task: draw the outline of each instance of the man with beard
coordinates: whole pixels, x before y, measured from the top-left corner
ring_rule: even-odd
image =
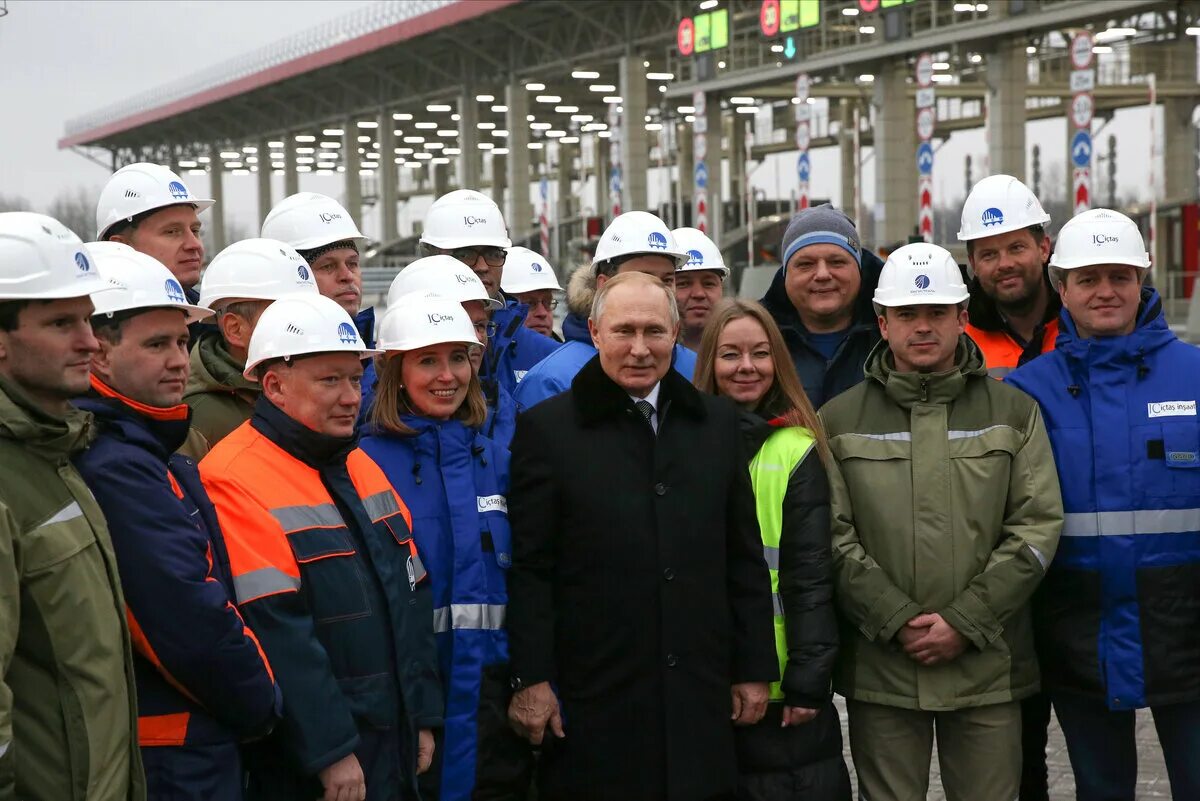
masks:
[[[968,259],[974,276],[970,286],[968,334],[983,351],[989,375],[1000,378],[1046,351],[1053,349],[1058,332],[1058,315],[1062,302],[1049,286],[1045,265],[1050,256],[1051,244],[1044,228],[1051,220],[1031,191],[1016,178],[1006,175],[992,175],[982,180],[973,187],[964,204],[958,238],[966,243]]]

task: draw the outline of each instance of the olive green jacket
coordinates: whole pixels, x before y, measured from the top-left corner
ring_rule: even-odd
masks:
[[[940,711],[1011,701],[1033,694],[1040,687],[1028,602],[1053,557],[1064,517],[1054,460],[1038,405],[1020,390],[988,378],[980,349],[965,335],[960,340],[955,369],[939,374],[898,373],[885,340],[872,351],[866,366],[867,380],[830,401],[821,411],[834,458],[830,470],[836,600],[842,623],[841,649],[834,675],[834,689],[851,699],[905,708]],[[899,648],[894,636],[910,619],[923,612],[937,612],[969,641],[966,651],[948,664],[921,667]]]
[[[75,410],[62,420],[39,410],[13,383],[0,378],[0,801],[139,801],[146,797],[140,755],[137,745],[137,716],[129,634],[115,557],[102,511],[69,459],[88,445],[93,435],[91,415]]]
[[[190,406],[192,431],[180,451],[198,461],[218,442],[251,417],[254,405],[261,392],[260,385],[243,377],[243,365],[238,364],[229,353],[219,333],[214,331],[205,331],[190,352],[190,377],[182,400]]]

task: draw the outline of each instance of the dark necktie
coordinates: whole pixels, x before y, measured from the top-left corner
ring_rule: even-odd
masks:
[[[654,423],[655,408],[651,403],[643,399],[635,401],[635,406],[651,426],[653,429]]]

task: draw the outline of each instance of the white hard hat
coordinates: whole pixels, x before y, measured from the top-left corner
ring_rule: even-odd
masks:
[[[176,308],[185,313],[188,325],[213,314],[210,309],[188,303],[182,286],[165,265],[149,255],[144,254],[123,243],[107,241],[89,243],[85,246],[112,291],[100,292],[93,296],[94,316],[111,315],[117,312],[139,309]]]
[[[677,244],[688,256],[687,262],[677,269],[681,271],[693,271],[706,270],[720,272],[723,277],[727,277],[730,271],[724,262],[721,252],[714,242],[703,232],[695,228],[683,227],[672,231]]]
[[[1048,224],[1051,219],[1030,189],[1014,176],[995,174],[980,180],[971,190],[964,203],[961,218],[960,230],[957,235],[959,241],[967,241],[1023,229],[1031,226]]]
[[[120,222],[129,221],[134,217],[145,212],[180,204],[192,204],[198,213],[212,207],[216,201],[194,197],[187,186],[178,175],[165,166],[143,162],[128,165],[115,172],[101,192],[96,210],[97,240],[104,240],[109,229]]]
[[[50,300],[82,297],[111,289],[105,282],[79,237],[54,218],[30,212],[0,212],[0,300],[22,300],[27,299]]]
[[[401,299],[393,306],[389,307],[378,327],[376,346],[383,351],[409,351],[443,343],[460,343],[474,347],[480,344],[469,316],[460,303],[447,298],[410,294]]]
[[[446,298],[460,303],[477,300],[484,301],[488,309],[498,309],[503,307],[503,302],[490,297],[480,279],[462,262],[448,255],[440,254],[415,260],[399,272],[393,280],[389,289],[387,302],[389,307],[406,295],[418,293]]]
[[[336,302],[317,293],[303,292],[282,297],[269,305],[259,318],[250,340],[244,376],[255,381],[254,369],[261,363],[278,358],[290,358],[303,355],[342,352],[353,353],[362,357],[379,354],[381,350],[368,348],[362,339],[348,313]]]
[[[530,249],[518,246],[509,248],[502,275],[501,288],[505,293],[516,294],[540,290],[563,290],[557,280],[555,272],[546,259]]]
[[[350,239],[362,247],[368,240],[359,229],[350,213],[334,199],[322,194],[310,192],[302,192],[285,198],[273,207],[264,220],[261,231],[261,237],[282,241],[298,250],[308,250]]]
[[[1059,231],[1054,251],[1049,262],[1050,266],[1066,270],[1096,265],[1114,264],[1127,265],[1142,269],[1149,268],[1151,263],[1140,230],[1134,221],[1120,212],[1107,209],[1093,209],[1081,213],[1069,220]]]
[[[217,254],[209,264],[200,280],[200,305],[213,310],[223,300],[275,300],[295,292],[310,292],[318,295],[317,283],[307,262],[292,246],[275,239],[244,239],[234,243]]]
[[[593,260],[596,264],[620,257],[645,254],[665,256],[675,261],[677,270],[689,261],[689,255],[678,245],[672,232],[662,220],[649,212],[631,211],[617,216],[604,231],[597,244]]]
[[[446,249],[475,246],[488,246],[507,248],[512,246],[506,225],[499,207],[487,196],[472,190],[456,190],[437,199],[430,207],[424,220],[420,241],[437,248]]]
[[[922,305],[947,305],[965,302],[970,297],[960,270],[949,251],[937,245],[922,242],[903,246],[892,252],[883,266],[873,300],[875,304],[887,307]]]

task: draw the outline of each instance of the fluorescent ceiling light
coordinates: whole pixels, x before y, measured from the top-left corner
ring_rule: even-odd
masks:
[[[600,73],[596,71],[580,70],[576,70],[571,73],[571,77],[576,79],[585,80],[596,79],[600,77]]]
[[[861,74],[858,76],[858,80],[865,83],[868,82],[873,82],[876,77],[872,74]]]
[[[560,139],[560,144],[576,144],[579,142],[579,138],[576,136],[567,136]]]
[[[501,104],[491,106],[490,110],[494,113],[506,113],[508,110],[508,106]]]
[[[340,136],[344,135],[344,130],[340,128],[332,128],[323,130],[323,135],[328,136]]]
[[[413,119],[413,115],[410,113],[392,113],[393,120],[402,121],[410,121]]]
[[[272,141],[267,143],[270,148],[280,148],[284,147],[284,142],[280,141]]]
[[[679,114],[694,114],[696,109],[692,106],[680,106],[676,109]]]
[[[427,107],[427,111],[431,113],[442,113],[449,112],[453,109],[450,105],[444,104],[429,104]]]
[[[459,135],[457,130],[438,130],[437,133],[438,136],[444,138],[455,138]]]
[[[531,91],[541,91],[545,90],[545,84],[537,82],[532,82],[525,85],[526,90]]]
[[[223,151],[219,154],[222,159],[233,160],[239,159],[241,155],[238,151]]]
[[[476,101],[479,102],[491,103],[495,100],[494,96],[489,94],[480,94],[475,97]]]
[[[309,142],[316,142],[316,137],[312,135],[296,135],[294,138],[295,141],[304,143]]]
[[[594,84],[589,86],[589,91],[596,93],[611,93],[616,91],[615,85],[607,84]]]
[[[859,33],[865,35],[873,35],[876,31],[875,26],[864,25],[859,27]]]
[[[373,129],[378,127],[378,122],[374,121],[357,121],[356,126],[360,129]]]
[[[673,73],[667,72],[648,72],[646,76],[648,80],[657,81],[669,81],[674,80],[675,76]]]
[[[729,97],[729,103],[733,105],[752,105],[756,103],[755,99],[751,97],[739,96]]]
[[[561,97],[556,95],[539,95],[535,97],[536,102],[543,103],[554,104],[561,103]]]
[[[572,105],[560,105],[555,107],[555,112],[558,113],[571,114],[579,112],[579,107]]]
[[[298,154],[303,154],[307,155],[315,152],[315,148],[311,147],[297,147],[294,151]]]
[[[859,9],[854,7],[846,7],[841,10],[842,15],[850,17],[859,15]]]
[[[433,130],[437,129],[438,125],[436,122],[431,122],[423,121],[421,122],[417,122],[414,127],[421,130]]]
[[[949,70],[951,65],[947,62],[932,62],[932,69],[937,70]]]
[[[543,149],[544,145],[540,142],[531,142],[527,144],[527,148],[533,150],[538,150]]]
[[[758,109],[756,106],[748,106],[743,105],[735,107],[735,113],[753,114],[757,113]]]
[[[701,10],[707,10],[716,7],[718,4],[718,0],[704,0],[700,3],[699,8]]]
[[[493,130],[496,128],[496,124],[491,122],[481,122],[477,124],[477,128],[481,130]]]
[[[492,151],[494,155],[507,155],[509,152],[508,148],[496,148]]]
[[[610,104],[618,104],[623,102],[622,97],[613,95],[614,96],[606,96],[602,98],[602,102]]]
[[[356,138],[359,143],[368,143],[372,141],[371,137],[367,135],[361,135]]]

